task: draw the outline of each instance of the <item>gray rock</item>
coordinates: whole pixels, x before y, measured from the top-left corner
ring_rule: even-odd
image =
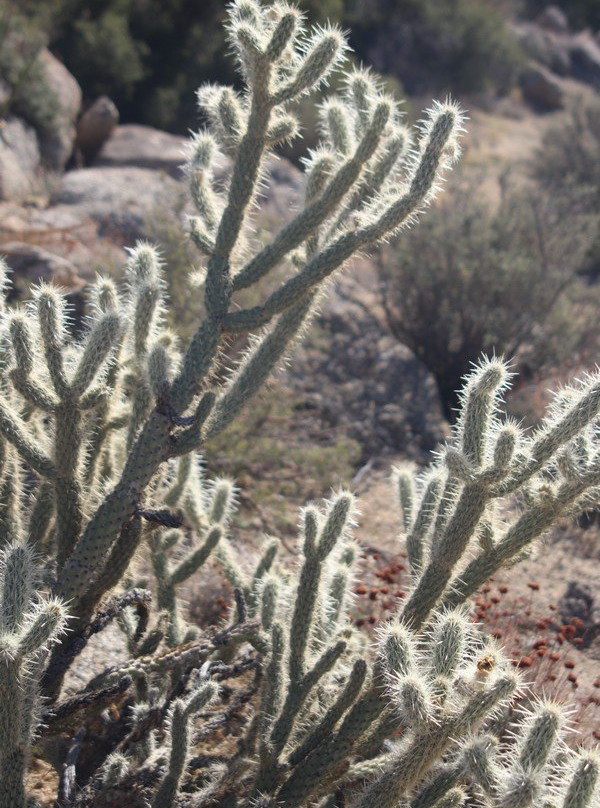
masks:
[[[543,24],[541,18],[537,23],[521,22],[512,24],[511,28],[527,55],[536,63],[529,66],[523,73],[524,91],[532,94],[532,104],[545,109],[555,109],[557,104],[562,105],[562,88],[544,67],[560,76],[570,77],[591,85],[600,90],[600,40],[591,31],[583,31],[576,34],[560,27],[557,19],[555,25]]]
[[[181,188],[174,180],[160,172],[142,168],[97,167],[74,170],[64,175],[51,200],[53,204],[76,206],[79,211],[89,216],[99,224],[100,235],[113,234],[128,241],[148,236],[150,219],[163,208],[173,212],[181,207]]]
[[[588,647],[600,633],[600,609],[596,603],[591,587],[578,581],[570,581],[565,592],[559,602],[560,614],[565,623],[569,623],[574,617],[583,622],[583,646]]]
[[[522,23],[517,25],[513,25],[512,29],[525,52],[530,58],[561,76],[569,76],[572,70],[570,48],[571,37],[555,35],[552,31],[545,30],[534,24],[528,23]]]
[[[85,164],[91,163],[100,152],[104,144],[110,137],[117,126],[119,119],[119,112],[112,100],[106,96],[101,96],[83,113],[77,124],[76,149]]]
[[[25,241],[46,246],[49,239],[55,239],[68,246],[81,235],[86,241],[92,241],[90,230],[96,231],[96,224],[82,212],[71,206],[54,206],[47,208],[40,208],[34,205],[23,205],[13,202],[0,203],[0,238],[1,242],[12,241]]]
[[[185,137],[171,134],[146,126],[134,124],[127,124],[116,127],[114,131],[101,150],[94,164],[98,166],[121,167],[135,167],[162,170],[174,177],[178,178],[182,177],[181,166],[184,162],[183,149],[188,141]]]
[[[573,76],[578,79],[591,85],[600,91],[600,45],[592,35],[588,32],[583,32],[575,37],[570,48],[570,53]]]
[[[19,283],[23,283],[27,285],[52,281],[68,291],[79,291],[83,286],[83,282],[79,277],[76,269],[72,263],[64,258],[36,245],[17,242],[2,243],[2,252]]]
[[[27,227],[30,233],[37,232],[42,240],[45,233],[51,232],[64,234],[72,237],[80,232],[86,225],[90,224],[95,227],[92,221],[82,212],[70,206],[55,205],[45,209],[27,208]]]
[[[16,242],[2,243],[1,251],[12,271],[11,279],[13,286],[10,297],[18,300],[29,299],[29,286],[43,282],[53,282],[64,290],[75,322],[80,322],[84,311],[83,291],[85,284],[78,274],[76,267],[68,260],[42,247],[27,243]]]
[[[560,80],[548,70],[532,63],[521,73],[520,83],[524,98],[534,107],[543,111],[549,111],[559,109],[564,106],[565,94]]]
[[[40,144],[43,161],[48,168],[54,171],[62,171],[72,153],[76,134],[75,123],[81,107],[81,90],[76,80],[60,61],[53,56],[49,51],[43,49],[38,58],[41,68],[41,79],[48,91],[56,97],[57,103],[57,112],[55,124],[45,128],[43,132],[39,132]]]
[[[181,179],[183,175],[181,167],[184,162],[184,152],[189,140],[182,136],[172,134],[147,126],[132,124],[125,124],[116,127],[93,162],[94,166],[103,167],[136,167],[163,171],[177,179]],[[260,198],[261,208],[270,210],[274,215],[283,215],[289,219],[290,209],[297,206],[302,186],[302,174],[290,161],[272,155],[267,162],[267,180]],[[216,162],[214,174],[217,186],[223,187],[230,175],[232,161],[222,156]]]
[[[434,378],[411,351],[388,335],[376,318],[367,314],[364,308],[336,297],[335,293],[326,301],[317,321],[319,327],[327,333],[327,339],[316,343],[309,340],[301,346],[291,362],[288,371],[298,407],[315,410],[329,427],[340,429],[362,445],[364,459],[387,452],[402,452],[420,461],[445,437],[446,427]]]
[[[7,200],[22,200],[36,191],[39,185],[40,152],[35,131],[21,120],[17,118],[0,119],[0,199]]]
[[[564,12],[558,6],[552,5],[544,8],[537,18],[537,24],[541,27],[557,33],[565,33],[569,31],[569,27],[568,20]]]

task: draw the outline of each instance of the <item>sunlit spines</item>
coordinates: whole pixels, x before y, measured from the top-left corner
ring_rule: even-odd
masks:
[[[474,370],[461,394],[464,404],[462,410],[460,424],[460,431],[461,449],[467,461],[476,467],[481,466],[486,455],[486,441],[489,435],[491,419],[494,415],[498,399],[505,387],[509,376],[506,363],[499,359],[484,360]]]
[[[320,83],[324,81],[334,68],[343,60],[347,45],[341,32],[335,27],[316,28],[302,45],[302,58],[293,77],[277,89],[275,95],[276,102],[280,103],[294,99],[310,90],[316,89]]]
[[[561,808],[593,808],[595,800],[598,798],[600,781],[600,757],[597,751],[581,749],[576,756],[571,765],[571,770],[567,776],[567,787],[562,799]]]

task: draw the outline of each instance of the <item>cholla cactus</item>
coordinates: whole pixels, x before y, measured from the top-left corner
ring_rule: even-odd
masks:
[[[467,617],[472,571],[486,558],[486,577],[472,581],[475,588],[503,564],[510,562],[549,526],[537,495],[553,505],[554,515],[575,510],[598,494],[598,453],[592,442],[598,422],[599,379],[595,376],[561,394],[549,419],[527,440],[498,416],[499,396],[509,374],[504,363],[493,359],[475,370],[464,389],[462,417],[442,458],[415,483],[407,470],[399,469],[394,478],[414,574],[413,590],[404,607],[383,629],[372,665],[361,638],[331,603],[352,551],[347,532],[352,510],[352,496],[343,493],[334,498],[326,513],[307,507],[302,521],[304,561],[291,594],[284,577],[263,583],[265,596],[275,586],[280,604],[269,618],[271,648],[257,716],[248,733],[246,753],[258,746],[258,759],[249,801],[264,799],[266,805],[301,806],[322,798],[328,807],[364,788],[350,803],[355,808],[397,808],[401,806],[462,805],[466,799],[463,787],[476,785],[494,805],[505,808],[530,805],[592,805],[600,768],[594,752],[571,753],[564,744],[565,716],[558,704],[535,704],[516,726],[516,740],[499,752],[501,737],[494,736],[494,712],[514,699],[520,684],[510,663]],[[525,497],[521,512],[500,536],[490,513],[493,501],[516,491]],[[400,732],[403,740],[393,748],[388,742]],[[443,559],[452,558],[447,575]],[[323,568],[329,553],[333,563]]]
[[[264,173],[265,157],[278,142],[295,136],[297,127],[288,107],[297,97],[315,90],[342,61],[347,47],[340,31],[328,27],[307,32],[300,12],[282,2],[266,7],[250,0],[239,0],[229,9],[229,35],[248,91],[243,96],[227,88],[203,87],[197,97],[210,125],[190,142],[187,167],[191,194],[197,213],[190,221],[190,236],[206,256],[204,295],[206,317],[183,353],[165,324],[161,259],[151,245],[139,244],[129,253],[126,296],[110,280],[100,277],[92,293],[92,320],[83,345],[68,342],[64,300],[56,290],[45,286],[37,290],[29,312],[13,311],[7,315],[6,337],[12,358],[4,373],[7,396],[0,406],[0,432],[11,447],[6,450],[14,467],[14,451],[42,479],[28,529],[35,544],[48,550],[56,561],[53,594],[69,602],[76,633],[88,621],[101,599],[122,577],[136,548],[149,532],[148,517],[153,499],[159,508],[170,461],[188,456],[228,425],[260,387],[304,325],[324,283],[352,255],[407,225],[429,203],[447,166],[456,159],[463,114],[451,103],[433,106],[413,143],[397,106],[366,70],[349,72],[342,95],[323,104],[323,142],[306,160],[306,200],[304,208],[265,246],[254,247],[250,233],[251,211]],[[222,338],[246,331],[259,332],[228,382],[221,389],[212,386]],[[256,284],[284,262],[290,267],[289,277],[254,307],[239,308],[234,293]],[[221,152],[233,161],[227,189],[216,189],[211,168]],[[8,496],[6,519],[16,523],[15,495],[9,491],[13,472],[4,475]],[[153,536],[156,560],[165,536]],[[167,579],[163,580],[162,600],[169,599]],[[57,693],[58,682],[47,682],[48,692]],[[217,544],[215,531],[207,547]]]
[[[200,465],[189,454],[177,462],[177,475],[174,483],[164,496],[165,504],[171,507],[183,507],[194,533],[195,544],[177,555],[178,545],[184,543],[185,536],[181,529],[157,529],[149,537],[153,569],[158,588],[157,599],[158,608],[167,612],[169,616],[167,639],[172,648],[194,637],[193,628],[183,626],[176,592],[177,588],[201,568],[221,541],[231,513],[235,490],[229,480],[217,480],[210,488],[202,481]]]
[[[39,574],[31,549],[26,545],[12,541],[2,552],[0,559],[0,691],[2,695],[2,705],[0,711],[0,807],[5,808],[24,808],[27,804],[24,779],[32,742],[39,720],[39,681],[51,646],[65,629],[66,613],[62,605],[54,599],[43,595],[40,589]]]
[[[461,604],[472,594],[501,566],[515,561],[563,514],[577,513],[589,503],[597,500],[600,481],[600,463],[596,446],[600,397],[600,374],[593,374],[555,396],[549,415],[529,438],[515,424],[499,418],[496,411],[509,376],[507,366],[500,360],[485,360],[472,374],[464,390],[462,411],[455,436],[446,449],[442,463],[433,468],[423,481],[421,499],[407,539],[417,583],[404,611],[404,619],[414,626],[420,626],[440,599],[448,608]],[[501,500],[515,494],[520,495],[525,506],[518,519],[507,528],[496,516]],[[474,553],[466,565],[463,560]]]
[[[211,682],[205,682],[186,699],[177,699],[170,710],[168,730],[170,748],[168,768],[153,799],[152,808],[171,808],[175,802],[190,750],[189,727],[190,719],[198,712],[206,706],[216,697],[218,688]]]
[[[206,316],[184,349],[166,326],[164,268],[155,248],[139,243],[128,253],[126,289],[101,276],[92,288],[89,327],[81,342],[71,339],[63,296],[51,286],[40,286],[27,308],[2,309],[0,368],[0,541],[4,547],[1,656],[5,693],[0,720],[0,806],[26,805],[25,770],[35,724],[38,682],[47,700],[38,750],[62,771],[56,805],[84,808],[122,804],[158,808],[276,806],[459,806],[474,786],[500,808],[534,803],[561,808],[592,808],[599,770],[593,753],[570,754],[562,744],[563,721],[556,706],[540,705],[523,723],[517,742],[498,754],[493,714],[513,697],[519,684],[507,661],[465,618],[469,596],[503,564],[514,562],[559,517],[598,497],[600,460],[595,442],[600,406],[600,380],[596,374],[558,395],[549,417],[530,438],[497,414],[508,371],[499,359],[482,363],[467,382],[459,426],[439,461],[419,480],[401,468],[394,479],[413,577],[411,596],[380,637],[375,652],[349,619],[357,550],[350,536],[356,507],[351,493],[338,491],[323,509],[311,504],[302,513],[300,567],[296,574],[277,558],[278,542],[270,538],[252,570],[239,562],[228,533],[236,497],[231,480],[204,481],[198,449],[232,422],[298,337],[328,280],[348,259],[412,222],[431,200],[445,170],[458,156],[463,114],[452,102],[434,106],[415,135],[403,126],[398,108],[367,70],[349,71],[340,94],[321,104],[322,142],[306,159],[305,206],[264,246],[253,242],[251,220],[269,149],[298,133],[290,104],[322,84],[343,59],[347,44],[335,28],[306,31],[300,12],[287,4],[237,0],[229,7],[229,35],[245,84],[245,93],[210,85],[197,95],[209,126],[191,140],[186,168],[195,212],[189,234],[205,257],[204,296]],[[236,610],[220,630],[201,631],[187,623],[179,588],[211,558],[234,587]],[[79,692],[62,693],[63,678],[90,639],[115,619],[125,634],[129,659],[100,672]],[[218,356],[225,338],[244,332],[251,346],[224,385]],[[157,606],[131,561],[147,547]],[[519,498],[522,508],[508,527],[495,518],[504,498]],[[220,154],[232,161],[225,189],[213,182],[213,165]],[[285,278],[266,295],[257,284],[282,266]],[[218,746],[231,721],[239,728],[236,749]],[[260,302],[246,308],[235,293],[256,286]],[[30,546],[44,561],[43,583],[34,577]],[[551,775],[556,761],[566,773],[557,787]],[[62,636],[63,604],[68,605],[70,631]],[[55,739],[74,738],[68,751]]]

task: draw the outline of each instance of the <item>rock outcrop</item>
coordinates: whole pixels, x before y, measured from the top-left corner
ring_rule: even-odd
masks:
[[[148,235],[149,222],[162,206],[171,211],[182,206],[181,199],[183,195],[181,186],[164,173],[145,168],[129,167],[98,167],[75,170],[66,173],[51,198],[51,203],[68,206],[82,214],[91,217],[99,226],[101,235],[110,236],[127,244]]]
[[[117,127],[104,145],[94,163],[97,166],[117,168],[132,167],[164,171],[174,178],[182,178],[181,166],[185,159],[183,152],[187,142],[187,138],[158,130],[148,126],[132,124],[125,124]]]
[[[569,30],[565,14],[554,6],[549,6],[534,22],[518,22],[511,26],[525,52],[536,64],[560,77],[575,79],[600,90],[600,43],[591,31],[574,32]],[[550,80],[547,75],[542,75],[543,83],[547,86]],[[546,95],[555,91],[544,88],[541,92]],[[537,82],[540,87],[542,83],[538,76]],[[526,67],[525,74],[530,69]]]
[[[0,203],[0,255],[5,257],[11,270],[11,298],[24,300],[30,296],[29,288],[31,284],[54,281],[67,291],[73,309],[74,321],[78,322],[83,310],[83,295],[86,286],[94,277],[97,272],[120,266],[125,258],[124,252],[117,244],[99,235],[99,226],[82,211],[70,206],[59,205],[44,209],[33,205],[21,206],[16,203]]]
[[[20,119],[10,117],[0,122],[0,200],[12,200],[21,201],[36,191],[40,182],[40,173],[41,155],[35,130]]]
[[[388,334],[379,319],[352,297],[359,294],[355,288],[342,298],[332,290],[317,318],[317,328],[327,334],[326,340],[315,339],[299,346],[287,371],[299,408],[311,408],[331,428],[341,429],[362,445],[364,459],[382,454],[402,452],[416,460],[421,460],[445,437],[447,428],[435,382],[431,374],[412,352]]]
[[[528,67],[524,69],[520,77],[520,83],[524,98],[534,107],[541,111],[550,111],[562,108],[565,102],[565,94],[560,81],[550,70],[532,62]]]
[[[568,33],[569,29],[568,19],[564,11],[557,6],[553,5],[545,8],[539,15],[536,21],[541,28],[557,33]]]
[[[575,38],[570,51],[573,77],[592,85],[596,90],[600,91],[600,44],[597,38],[595,38],[588,32],[584,32]]]
[[[2,243],[2,252],[14,272],[15,283],[24,284],[46,282],[52,281],[68,291],[79,291],[83,288],[84,283],[78,274],[76,267],[68,260],[40,246],[17,242]]]
[[[41,153],[45,165],[52,171],[63,171],[72,153],[75,140],[76,130],[75,124],[81,108],[82,94],[78,82],[59,60],[46,50],[42,50],[38,58],[40,66],[41,80],[47,92],[54,96],[56,100],[56,113],[53,123],[38,131]]]

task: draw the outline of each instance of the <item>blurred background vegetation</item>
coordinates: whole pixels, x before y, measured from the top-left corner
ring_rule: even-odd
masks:
[[[122,122],[135,121],[182,133],[197,123],[193,91],[204,81],[232,82],[236,81],[222,26],[226,4],[221,0],[35,0],[0,0],[0,17],[5,28],[8,20],[26,28],[30,42],[44,41],[81,83],[85,99],[92,100],[103,93],[111,97],[119,108]],[[518,45],[508,33],[505,20],[508,5],[512,14],[536,14],[541,4],[534,0],[299,0],[298,5],[316,22],[335,21],[351,31],[351,43],[359,59],[373,65],[377,71],[400,82],[408,94],[473,93],[488,91],[505,94],[514,82],[519,63]],[[600,25],[600,0],[561,0],[573,26]]]

